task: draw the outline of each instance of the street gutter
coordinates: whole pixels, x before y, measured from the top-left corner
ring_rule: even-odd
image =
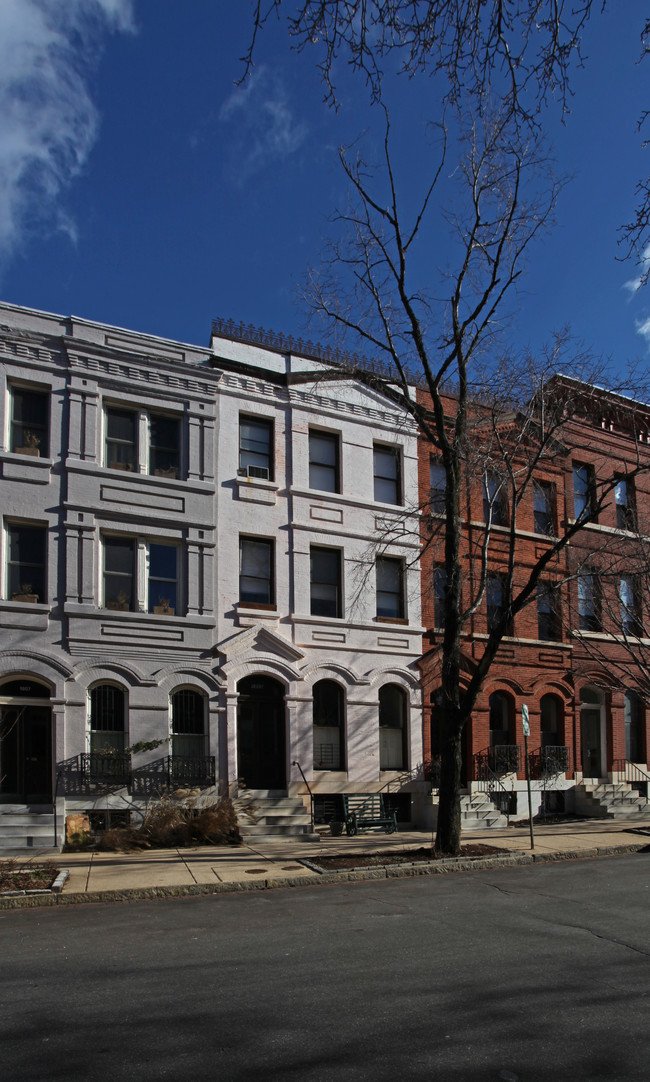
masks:
[[[478,858],[453,858],[427,862],[415,862],[405,865],[387,865],[320,873],[315,872],[313,876],[289,877],[270,877],[264,879],[219,883],[133,888],[118,890],[14,896],[0,897],[0,910],[121,902],[265,891],[269,890],[327,885],[340,883],[439,875],[525,866],[630,854],[649,849],[647,841],[622,845],[609,845],[558,852],[516,854]]]

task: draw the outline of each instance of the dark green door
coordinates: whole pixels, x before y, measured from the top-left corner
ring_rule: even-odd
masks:
[[[46,804],[52,801],[52,730],[51,709],[45,706],[27,705],[7,705],[0,707],[0,800],[4,803]]]
[[[240,681],[238,688],[238,777],[248,789],[286,789],[286,756],[284,691],[282,685],[270,678],[253,676]]]

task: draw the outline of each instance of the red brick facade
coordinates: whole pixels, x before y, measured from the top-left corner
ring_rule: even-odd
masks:
[[[640,618],[648,629],[647,580],[639,576],[640,558],[636,531],[650,537],[650,436],[632,406],[619,398],[602,396],[599,411],[594,411],[592,398],[583,417],[576,413],[562,429],[562,449],[536,473],[538,508],[529,489],[518,509],[514,591],[527,580],[530,568],[576,518],[582,476],[590,476],[599,492],[619,475],[631,480],[609,492],[596,521],[585,526],[554,562],[548,578],[559,584],[559,613],[539,613],[537,596],[516,616],[510,635],[503,640],[466,729],[464,745],[465,779],[470,790],[480,773],[480,764],[497,744],[520,749],[509,753],[518,770],[499,769],[513,791],[525,790],[522,719],[522,705],[528,706],[530,722],[529,753],[536,788],[565,790],[567,811],[573,806],[570,794],[583,777],[622,778],[628,758],[647,769],[650,740],[650,709],[640,697],[628,701],[626,732],[625,692],[640,689],[647,700],[648,679],[625,644],[616,619],[620,608],[621,578],[634,579]],[[444,566],[444,517],[435,514],[435,496],[430,504],[430,462],[437,459],[435,448],[421,439],[419,464],[421,505],[434,511],[423,515],[425,540],[422,564],[423,655],[424,743],[425,758],[435,758],[439,750],[436,710],[442,630],[436,626],[434,576],[436,567]],[[477,570],[471,554],[484,536],[483,476],[468,478],[461,510],[463,525],[462,573],[464,594],[474,594]],[[488,634],[488,596],[468,623],[462,652],[468,674],[482,654]],[[507,551],[508,527],[493,526],[487,566],[491,577],[503,572]],[[549,748],[557,748],[556,761],[568,769],[547,771]],[[647,653],[650,668],[650,640],[645,648],[642,635],[635,649]],[[547,534],[540,532],[544,514],[551,516]],[[583,584],[593,582],[597,596],[591,597]],[[588,474],[578,472],[574,491],[574,470],[587,467]]]

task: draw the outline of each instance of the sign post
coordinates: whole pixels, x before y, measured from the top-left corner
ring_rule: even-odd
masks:
[[[533,817],[531,793],[530,771],[528,745],[528,740],[530,733],[528,705],[522,704],[522,721],[525,749],[525,764],[527,787],[529,811],[529,819],[531,850],[534,850],[534,840]]]

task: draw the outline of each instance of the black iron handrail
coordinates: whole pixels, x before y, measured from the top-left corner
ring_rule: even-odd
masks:
[[[492,769],[483,753],[478,753],[475,757],[475,791],[486,793],[493,804],[496,790],[505,797],[505,813],[501,807],[501,814],[505,814],[509,825],[510,803],[513,791],[506,789],[499,777]]]
[[[314,798],[311,789],[302,769],[301,764],[297,761],[293,761],[292,765],[297,767],[308,792],[310,799],[310,833],[314,833]]]
[[[550,776],[559,774],[570,770],[570,750],[568,746],[561,746],[549,745],[539,749],[539,757],[540,769],[542,776]]]
[[[625,758],[613,760],[613,771],[619,773],[624,773],[624,782],[635,782],[650,783],[650,774],[633,762]]]

